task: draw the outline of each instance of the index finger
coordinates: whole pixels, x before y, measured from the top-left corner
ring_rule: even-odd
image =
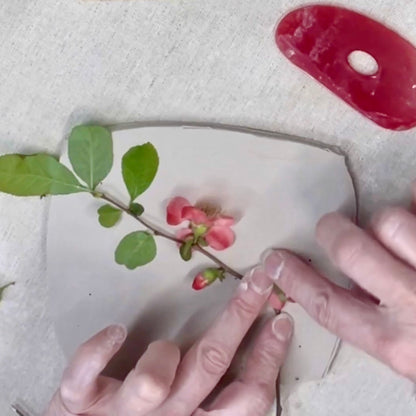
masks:
[[[272,290],[273,283],[259,267],[253,270],[241,283],[236,293],[227,306],[225,310],[213,325],[197,343],[192,346],[185,356],[178,370],[177,377],[170,396],[156,415],[165,415],[171,412],[179,416],[187,416],[194,411],[213,389],[227,370],[238,347],[245,335],[264,306]]]
[[[387,361],[389,352],[387,348],[382,348],[385,342],[389,324],[382,309],[372,302],[368,302],[354,296],[347,290],[337,286],[325,278],[298,257],[289,252],[282,250],[274,250],[267,253],[264,260],[264,266],[266,271],[277,283],[282,290],[304,308],[308,314],[321,325],[346,341],[362,349],[368,353],[383,361]]]

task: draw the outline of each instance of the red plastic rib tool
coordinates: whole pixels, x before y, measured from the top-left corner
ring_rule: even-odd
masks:
[[[404,38],[375,20],[344,8],[330,6],[314,5],[297,9],[285,16],[278,26],[276,33],[276,41],[279,48],[289,60],[312,76],[361,113],[382,127],[394,130],[406,130],[416,125],[416,48]],[[376,60],[378,68],[371,75],[358,72],[349,62],[350,54],[356,51],[364,51]]]

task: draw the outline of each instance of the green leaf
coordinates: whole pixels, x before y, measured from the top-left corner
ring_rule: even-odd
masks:
[[[201,274],[209,283],[210,284],[214,282],[214,281],[218,279],[221,281],[223,281],[225,277],[223,268],[206,268]]]
[[[74,174],[54,157],[46,154],[26,155],[11,154],[0,157],[0,191],[17,196],[38,196],[68,194],[87,191],[85,187],[79,183]]]
[[[197,244],[198,244],[202,247],[208,247],[208,243],[205,238],[201,237],[200,237],[197,242]]]
[[[153,180],[158,170],[159,160],[157,152],[154,146],[150,143],[149,143],[131,148],[122,158],[122,172],[123,178],[132,201],[133,201],[149,187]]]
[[[144,212],[144,208],[141,204],[135,203],[131,203],[129,208],[132,213],[137,216],[141,216]]]
[[[9,287],[15,284],[15,282],[10,282],[12,283],[9,283],[1,287],[0,288],[0,302],[2,301],[3,295],[5,290]]]
[[[129,234],[122,239],[117,248],[115,254],[115,259],[118,264],[124,265],[129,269],[133,269],[151,262],[155,258],[157,250],[155,241],[153,236],[147,232],[142,231],[138,231]]]
[[[107,204],[105,205],[104,205],[98,209],[99,219],[99,223],[104,227],[108,228],[112,227],[117,224],[117,223],[120,219],[122,214],[121,210],[112,206],[108,204]]]
[[[113,145],[111,133],[109,130],[101,126],[95,126],[78,126],[73,129],[68,140],[68,153],[70,161],[75,172],[87,185],[93,191],[99,183],[107,176],[111,169],[113,162]]]
[[[180,246],[180,254],[183,260],[185,261],[189,261],[192,257],[192,253],[193,239],[190,239],[186,241]]]

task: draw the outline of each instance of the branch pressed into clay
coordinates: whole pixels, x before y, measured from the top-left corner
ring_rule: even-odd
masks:
[[[184,240],[179,239],[172,235],[149,223],[140,216],[138,216],[132,212],[129,208],[106,194],[99,192],[95,192],[94,196],[102,199],[108,202],[122,211],[131,216],[148,229],[156,236],[162,237],[172,241],[178,244],[184,243]],[[243,275],[239,273],[227,265],[198,244],[194,246],[195,251],[197,251],[211,260],[215,263],[226,272],[233,276],[237,279],[242,279]]]

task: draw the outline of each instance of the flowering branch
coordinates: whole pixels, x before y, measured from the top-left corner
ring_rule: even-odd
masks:
[[[179,196],[173,198],[168,204],[166,220],[169,225],[174,226],[186,224],[173,235],[142,218],[144,207],[136,201],[152,184],[159,167],[159,156],[155,147],[149,142],[132,147],[122,156],[121,169],[123,180],[130,198],[129,204],[125,205],[97,188],[109,174],[113,166],[114,159],[112,132],[101,126],[87,125],[74,127],[68,139],[68,155],[73,171],[57,160],[55,156],[46,154],[34,154],[30,155],[12,154],[0,156],[0,191],[17,196],[25,197],[87,193],[108,203],[98,208],[98,222],[106,228],[114,227],[125,212],[147,229],[130,232],[122,239],[115,250],[115,261],[131,270],[152,262],[157,255],[156,236],[170,240],[179,246],[179,254],[184,261],[189,261],[194,253],[198,252],[212,261],[216,267],[208,267],[198,273],[194,280],[192,287],[196,290],[202,289],[216,281],[223,281],[226,273],[242,280],[242,275],[212,254],[206,247],[221,251],[231,246],[236,239],[232,228],[235,222],[233,217],[224,215],[218,207],[207,204],[192,205],[188,200]],[[275,293],[283,302],[285,298],[283,292],[275,285]]]
[[[168,239],[178,244],[182,244],[186,242],[185,240],[177,238],[174,236],[149,223],[141,217],[132,212],[128,207],[117,201],[108,195],[100,192],[95,192],[94,196],[102,199],[108,202],[122,211],[131,216],[140,223],[148,229],[155,235],[163,238]],[[226,264],[220,260],[214,255],[202,247],[198,244],[194,246],[194,249],[211,260],[215,263],[222,269],[226,272],[233,276],[237,279],[242,279],[243,275],[239,273]]]

